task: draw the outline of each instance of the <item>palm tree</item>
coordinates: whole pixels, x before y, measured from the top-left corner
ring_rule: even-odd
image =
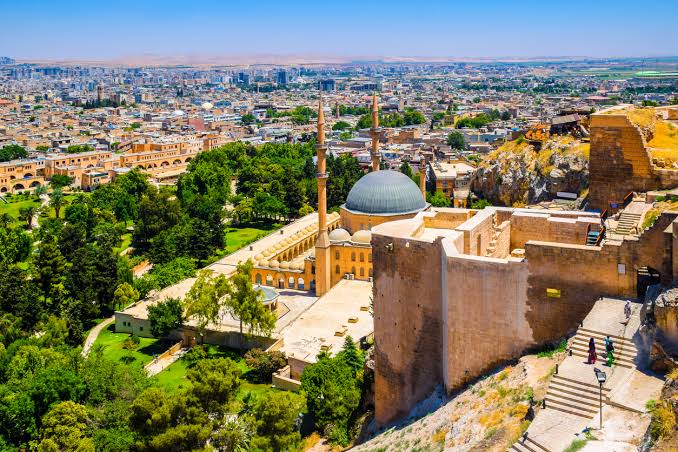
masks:
[[[0,217],[0,225],[1,225],[5,228],[6,228],[15,221],[14,217],[13,217],[8,213],[3,213]]]
[[[31,230],[32,226],[33,217],[37,214],[38,210],[35,206],[29,206],[20,208],[19,213],[19,219],[25,221],[26,221],[28,229]]]
[[[51,194],[49,203],[52,208],[54,208],[55,212],[56,218],[59,218],[61,208],[67,203],[61,190],[62,189],[55,189]]]

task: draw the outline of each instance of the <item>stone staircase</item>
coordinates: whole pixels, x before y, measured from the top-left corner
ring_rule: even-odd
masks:
[[[638,225],[641,217],[641,214],[624,211],[621,214],[617,225],[614,232],[615,234],[624,235],[628,235],[632,233],[634,228]]]
[[[550,452],[549,450],[529,437],[525,437],[512,445],[509,451],[526,452]]]
[[[588,231],[586,245],[591,246],[595,246],[598,240],[599,235],[600,237],[600,232],[598,231],[590,231],[589,233]]]
[[[596,304],[577,330],[568,347],[568,356],[560,363],[550,381],[541,409],[522,438],[508,449],[513,452],[534,452],[559,451],[565,449],[584,428],[593,426],[592,422],[598,415],[602,395],[603,406],[612,406],[640,416],[645,402],[661,391],[662,379],[648,381],[648,377],[637,369],[642,366],[643,357],[647,352],[639,351],[632,339],[638,331],[640,324],[640,304],[632,304],[631,318],[627,320],[623,312],[625,300],[601,299]],[[613,343],[615,361],[612,368],[606,366],[604,340],[608,334]],[[595,340],[598,360],[594,366],[586,364],[588,357],[588,344],[591,337]],[[595,377],[595,367],[605,372],[608,378],[602,390]]]
[[[577,331],[571,346],[572,355],[581,357],[588,359],[588,343],[590,338],[593,337],[596,343],[596,352],[600,361],[606,362],[606,354],[604,344],[606,334],[580,327]],[[638,354],[638,350],[632,341],[623,337],[614,335],[609,335],[614,345],[614,365],[627,368],[635,368],[635,360]]]

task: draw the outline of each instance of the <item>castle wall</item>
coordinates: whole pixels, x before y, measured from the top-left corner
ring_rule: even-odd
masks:
[[[520,248],[524,248],[527,241],[536,240],[547,242],[555,242],[569,244],[586,244],[588,226],[592,225],[599,226],[600,220],[596,217],[584,217],[578,218],[573,216],[568,218],[551,216],[547,213],[529,212],[516,212],[510,217],[511,227],[511,249]]]
[[[397,238],[373,234],[372,245],[375,266],[374,293],[375,369],[375,414],[377,422],[383,424],[406,414],[414,404],[429,395],[442,380],[442,326],[443,318],[441,301],[441,258],[439,242],[426,242],[403,238]],[[386,248],[392,242],[393,250]]]

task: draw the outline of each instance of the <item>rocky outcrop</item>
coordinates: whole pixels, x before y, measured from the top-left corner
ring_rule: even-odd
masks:
[[[656,341],[659,345],[663,353],[672,358],[678,358],[678,287],[672,287],[663,289],[660,285],[649,287],[644,308],[646,312],[644,323],[655,325],[656,329]]]
[[[510,206],[524,204],[531,204],[554,199],[558,191],[579,193],[588,186],[588,144],[567,137],[552,139],[542,144],[541,150],[537,151],[534,146],[520,139],[506,144],[490,154],[481,164],[472,183],[472,189],[478,195],[489,200],[494,204]]]

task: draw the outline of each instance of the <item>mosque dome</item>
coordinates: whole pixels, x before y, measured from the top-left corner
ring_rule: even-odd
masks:
[[[351,237],[349,233],[346,229],[340,228],[336,228],[338,229],[335,229],[329,233],[329,240],[332,241],[349,241]]]
[[[353,187],[349,193],[344,207],[349,211],[366,214],[383,215],[393,215],[417,212],[425,208],[426,204],[418,187],[409,177],[399,172],[390,170],[381,170],[364,175]]]
[[[201,104],[201,108],[203,108],[205,110],[209,110],[213,108],[215,106],[211,103],[209,102],[205,102]]]
[[[285,270],[290,268],[290,263],[288,261],[284,261],[280,263],[280,269],[284,269]]]
[[[186,113],[182,110],[176,110],[174,111],[173,111],[172,115],[176,117],[184,116]]]
[[[370,244],[371,240],[371,232],[367,230],[358,230],[360,231],[355,232],[351,239],[352,243],[366,244]]]
[[[274,260],[269,261],[268,266],[271,268],[279,268],[279,264],[280,265],[278,261],[274,259]]]

